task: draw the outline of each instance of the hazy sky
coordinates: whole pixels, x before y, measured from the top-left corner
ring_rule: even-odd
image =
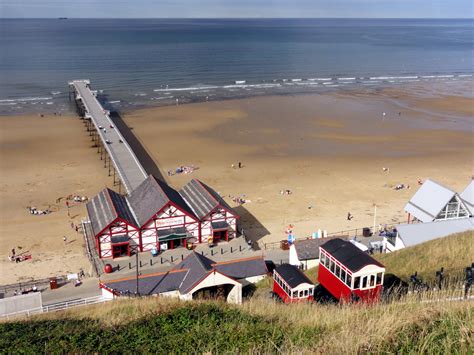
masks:
[[[103,18],[146,17],[163,18],[170,17],[174,18],[211,17],[377,17],[428,18],[473,18],[473,0],[0,0],[0,17],[98,17]]]

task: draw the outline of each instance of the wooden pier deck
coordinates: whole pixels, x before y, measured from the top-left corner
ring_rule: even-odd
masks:
[[[114,124],[110,117],[110,113],[103,108],[96,97],[96,91],[91,90],[89,80],[75,80],[68,83],[74,91],[75,97],[77,103],[82,105],[83,114],[85,119],[89,119],[95,128],[103,146],[107,153],[123,185],[127,191],[129,193],[148,177],[146,171],[140,163],[135,154],[119,130]]]

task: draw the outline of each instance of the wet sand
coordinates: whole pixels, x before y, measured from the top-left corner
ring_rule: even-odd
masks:
[[[293,224],[296,236],[302,239],[319,228],[333,232],[373,225],[373,204],[377,205],[377,224],[405,221],[404,205],[416,190],[418,179],[432,178],[457,190],[463,189],[474,173],[472,99],[456,96],[444,96],[428,100],[408,94],[399,89],[396,93],[388,91],[373,93],[362,92],[258,98],[155,108],[126,113],[122,117],[161,169],[170,184],[178,188],[194,177],[201,179],[215,188],[242,216],[242,223],[248,235],[261,242],[274,242],[285,238],[284,231],[289,223]],[[64,202],[56,204],[56,199],[71,194],[93,196],[104,187],[113,185],[80,121],[74,117],[51,116],[41,118],[34,116],[0,117],[0,162],[1,166],[0,284],[75,272],[82,268],[87,272],[90,267],[84,252],[82,235],[75,233],[70,226],[71,221],[77,223],[86,215],[84,205],[74,206],[68,218]],[[6,259],[12,248],[33,255],[33,260],[15,264]],[[191,174],[168,177],[166,172],[179,166],[192,164],[200,168]],[[43,209],[50,207],[56,212],[46,216],[31,216],[26,209],[28,205]],[[242,206],[235,204],[229,196],[241,196],[249,201]],[[410,185],[410,189],[395,191],[392,187],[401,183]],[[240,169],[230,167],[240,161],[244,166]],[[291,190],[291,195],[281,195],[280,190]],[[352,212],[354,219],[347,222],[347,212]],[[67,245],[61,238],[68,235]]]

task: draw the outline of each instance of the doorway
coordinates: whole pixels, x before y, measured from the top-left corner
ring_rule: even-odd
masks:
[[[121,257],[124,256],[130,256],[130,249],[128,241],[127,243],[113,244],[112,245],[112,257],[115,258]]]

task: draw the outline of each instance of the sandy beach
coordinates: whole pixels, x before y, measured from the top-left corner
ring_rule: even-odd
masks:
[[[71,222],[77,224],[85,217],[85,204],[71,202],[69,218],[65,202],[68,195],[92,196],[105,186],[112,186],[112,181],[94,149],[81,121],[74,116],[61,116],[47,115],[41,118],[36,115],[28,116],[0,117],[0,166],[1,170],[0,237],[0,285],[26,280],[79,272],[80,267],[87,273],[91,267],[84,252],[84,240],[82,235],[71,228]],[[33,259],[14,264],[7,259],[13,247],[17,254],[31,255]],[[53,213],[46,215],[32,215],[27,212],[26,206],[33,206],[40,210],[50,209]],[[63,242],[63,236],[67,236],[67,242]]]
[[[454,189],[461,190],[467,185],[473,174],[474,160],[473,121],[474,107],[472,99],[458,96],[445,96],[431,99],[417,98],[400,89],[375,93],[349,92],[334,94],[268,97],[167,107],[137,111],[122,116],[163,171],[163,175],[181,165],[194,165],[200,168],[191,174],[168,177],[169,183],[178,188],[195,176],[216,188],[243,216],[243,226],[253,239],[263,242],[273,242],[284,239],[286,226],[292,223],[297,237],[303,238],[320,228],[330,233],[373,225],[375,204],[377,208],[376,224],[403,222],[406,218],[403,207],[418,187],[417,180],[431,178]],[[237,196],[249,201],[240,207],[231,200]],[[410,185],[409,189],[393,190],[397,184]],[[242,169],[231,167],[240,161],[244,164]],[[291,190],[291,195],[280,194],[280,190]],[[346,219],[349,211],[354,217],[350,222]]]
[[[288,224],[293,224],[296,237],[303,238],[320,228],[332,232],[372,226],[374,218],[374,205],[378,206],[376,224],[405,221],[404,205],[417,189],[419,179],[431,178],[459,191],[465,187],[474,173],[473,99],[459,96],[418,97],[401,88],[377,92],[357,91],[315,95],[265,97],[154,108],[123,113],[122,117],[174,187],[179,188],[191,178],[199,178],[216,189],[242,215],[242,224],[247,234],[260,243],[280,241]],[[71,222],[78,224],[86,213],[83,203],[72,207],[68,216],[64,198],[71,194],[92,197],[104,187],[113,185],[81,122],[73,116],[30,116],[1,117],[0,158],[1,169],[0,284],[75,272],[82,268],[87,272],[90,267],[83,248],[83,237],[71,228]],[[31,254],[33,259],[15,265],[6,259],[13,247],[19,253]],[[199,168],[191,174],[167,176],[167,172],[189,164]],[[25,206],[34,206],[40,209],[49,208],[55,212],[45,216],[33,216],[28,213]],[[232,197],[240,197],[248,201],[241,206],[232,201]],[[410,185],[410,189],[394,190],[396,184]],[[350,222],[346,217],[349,211],[354,217]],[[281,190],[289,190],[292,194],[281,194]],[[240,169],[235,167],[239,161],[244,166]],[[63,242],[63,235],[68,236],[68,243]]]

